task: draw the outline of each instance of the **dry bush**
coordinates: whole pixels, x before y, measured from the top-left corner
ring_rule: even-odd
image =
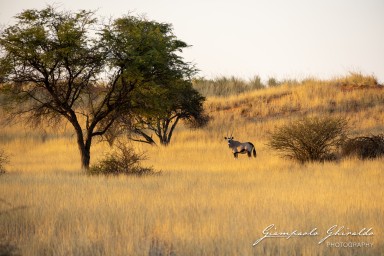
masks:
[[[381,135],[376,135],[356,137],[348,140],[343,144],[342,149],[342,156],[356,156],[361,159],[371,159],[379,157],[384,155],[384,134],[379,134]]]
[[[145,154],[136,154],[132,148],[123,144],[119,144],[116,151],[111,153],[107,155],[100,161],[95,165],[91,166],[87,173],[94,175],[117,175],[121,174],[130,175],[135,175],[139,176],[143,175],[156,174],[152,167],[144,167],[140,165],[140,161],[145,160]]]
[[[294,159],[302,163],[307,162],[333,160],[336,158],[336,152],[338,148],[342,143],[346,136],[346,129],[347,123],[345,119],[341,118],[321,117],[323,118],[305,118],[298,121],[283,125],[271,134],[268,145],[273,149],[281,153],[288,158]]]
[[[357,72],[350,72],[349,75],[343,77],[338,79],[336,79],[336,83],[344,88],[349,89],[356,89],[373,88],[378,87],[380,86],[378,82],[376,77],[372,75],[365,75],[361,73]]]

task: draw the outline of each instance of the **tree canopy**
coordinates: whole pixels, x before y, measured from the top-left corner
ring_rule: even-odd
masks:
[[[114,20],[110,23],[100,25],[93,11],[64,12],[49,6],[41,10],[27,10],[16,16],[16,24],[5,29],[0,35],[0,89],[4,99],[5,106],[9,111],[10,117],[22,116],[32,123],[54,124],[64,119],[72,125],[76,133],[78,146],[80,151],[82,167],[88,170],[90,162],[90,150],[93,138],[104,135],[121,119],[141,118],[147,120],[149,116],[165,117],[172,116],[171,112],[181,108],[169,107],[175,105],[195,105],[189,111],[202,112],[202,103],[204,98],[191,88],[191,77],[196,71],[192,64],[184,61],[180,54],[187,44],[174,36],[171,24],[161,23],[134,16],[126,16]],[[180,115],[180,119],[199,115],[195,114]],[[181,89],[185,95],[179,98],[183,94],[177,93]],[[143,126],[136,126],[138,131]]]
[[[176,127],[180,120],[185,120],[192,127],[200,127],[205,125],[208,121],[208,117],[204,114],[203,105],[205,98],[198,93],[192,86],[190,83],[183,81],[173,83],[170,87],[161,88],[163,90],[157,90],[158,94],[147,101],[151,101],[155,111],[146,111],[130,119],[133,129],[129,129],[133,133],[132,139],[154,144],[155,142],[149,134],[152,131],[157,137],[161,145],[168,145],[170,142]],[[135,135],[139,137],[139,139],[135,139]]]

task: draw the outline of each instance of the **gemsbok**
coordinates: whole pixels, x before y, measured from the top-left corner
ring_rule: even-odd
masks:
[[[225,137],[226,141],[227,140],[229,148],[231,148],[235,158],[238,158],[238,153],[243,154],[247,153],[248,157],[251,157],[252,153],[253,153],[254,158],[257,155],[255,146],[250,142],[245,142],[243,143],[238,141],[232,140],[235,138],[231,135],[230,137]]]

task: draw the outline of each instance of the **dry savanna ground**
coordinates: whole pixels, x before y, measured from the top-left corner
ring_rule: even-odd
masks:
[[[323,115],[345,116],[349,121],[350,136],[382,133],[384,129],[384,90],[375,86],[350,86],[342,83],[346,78],[329,81],[307,80],[293,85],[289,83],[272,88],[252,91],[242,94],[223,97],[208,97],[205,109],[212,118],[209,126],[195,131],[183,126],[179,126],[169,147],[153,147],[141,144],[132,144],[137,150],[146,152],[148,159],[143,163],[163,172],[159,175],[140,177],[119,177],[88,176],[79,171],[80,162],[74,135],[69,126],[58,129],[33,130],[19,125],[2,128],[0,134],[1,147],[10,156],[6,174],[0,175],[0,255],[384,255],[384,200],[384,176],[383,159],[364,161],[352,158],[328,163],[313,163],[302,165],[281,157],[266,146],[268,134],[278,126],[306,115],[316,116]],[[223,137],[232,131],[235,139],[253,141],[259,154],[255,160],[242,155],[235,161]],[[274,223],[277,232],[309,232],[316,228],[317,235],[286,238],[266,238],[254,247],[254,242],[263,236],[263,229]],[[331,237],[321,244],[317,244],[333,225],[344,226],[344,232],[373,228],[368,235]],[[95,162],[111,149],[107,144],[94,142],[91,162]],[[362,242],[373,244],[369,247],[358,247]]]

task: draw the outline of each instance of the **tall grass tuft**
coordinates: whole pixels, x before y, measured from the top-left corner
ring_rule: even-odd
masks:
[[[349,72],[349,75],[336,79],[336,84],[346,89],[356,89],[373,88],[378,87],[380,86],[377,79],[374,75],[365,75],[359,72]]]
[[[238,94],[247,92],[253,90],[262,89],[266,87],[262,82],[260,76],[255,76],[248,81],[234,76],[228,77],[223,76],[213,79],[208,79],[202,78],[194,79],[193,83],[193,87],[197,90],[203,95],[207,97],[217,96],[220,97],[224,97]]]

